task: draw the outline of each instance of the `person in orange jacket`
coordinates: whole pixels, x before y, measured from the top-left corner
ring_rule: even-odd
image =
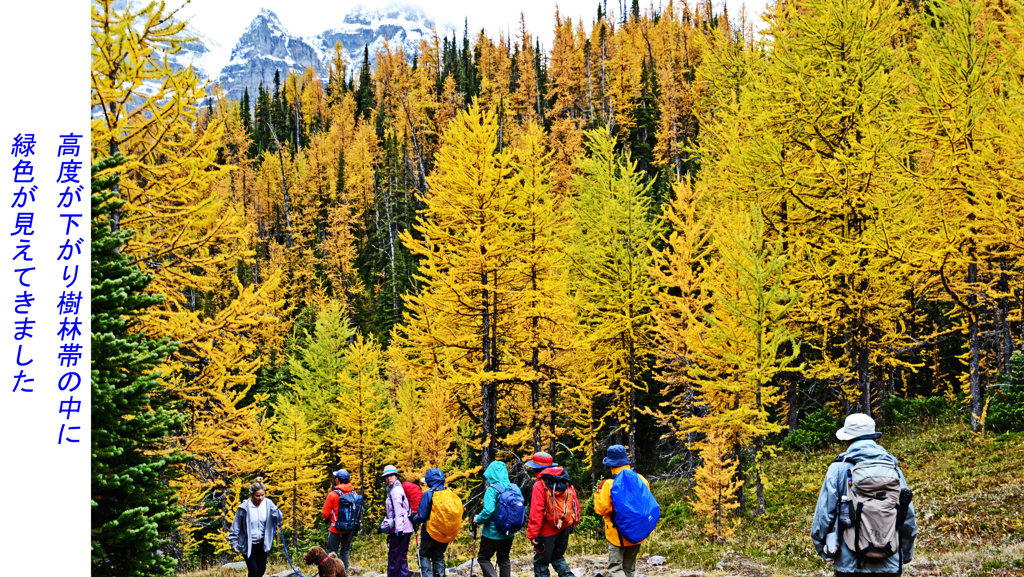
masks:
[[[358,528],[348,531],[341,531],[335,526],[338,518],[340,495],[354,493],[354,488],[350,481],[350,473],[346,470],[342,469],[333,473],[334,485],[332,490],[327,497],[322,512],[322,516],[329,524],[328,537],[325,549],[328,553],[335,552],[347,569],[352,539]]]
[[[609,553],[608,570],[612,577],[634,577],[637,557],[642,543],[632,543],[620,535],[613,522],[614,510],[611,495],[611,491],[615,476],[624,469],[631,469],[628,455],[624,446],[620,445],[612,445],[608,449],[603,465],[611,467],[612,479],[603,480],[597,493],[594,498],[594,508],[596,513],[603,516],[605,521],[605,535],[609,545]],[[649,483],[642,475],[638,475],[648,487]]]
[[[535,551],[533,559],[535,577],[550,577],[549,565],[554,568],[559,577],[575,577],[564,557],[568,544],[569,536],[574,527],[570,525],[559,528],[554,526],[546,516],[546,506],[545,481],[541,478],[546,476],[550,479],[568,481],[568,476],[562,468],[553,463],[553,457],[545,452],[537,452],[523,465],[535,471],[536,479],[531,490],[529,514],[526,536],[533,544]],[[578,516],[578,503],[574,496],[571,505]]]

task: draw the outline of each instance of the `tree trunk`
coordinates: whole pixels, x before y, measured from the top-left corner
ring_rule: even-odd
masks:
[[[787,426],[790,432],[798,428],[798,411],[797,404],[798,382],[796,376],[790,375],[785,378],[788,410],[787,411]]]
[[[753,448],[754,454],[754,470],[756,494],[757,506],[754,512],[755,516],[763,515],[766,511],[764,495],[764,487],[761,474],[761,453],[763,441],[762,437],[759,435],[754,438]]]
[[[1013,344],[1009,319],[1009,303],[1010,289],[1007,263],[1005,257],[1000,260],[1000,278],[999,287],[1001,295],[999,304],[1000,318],[1000,366],[1003,374],[1008,374],[1009,370],[1009,364],[1013,349]]]
[[[860,330],[862,336],[862,340],[857,346],[857,360],[858,378],[860,382],[862,394],[861,404],[862,406],[862,412],[869,416],[872,416],[872,397],[869,360],[869,354],[867,343],[870,336],[870,327],[862,327]]]
[[[494,383],[485,381],[481,385],[482,431],[483,441],[481,449],[481,459],[483,468],[486,469],[493,460],[495,443],[494,436],[496,418],[491,401],[494,394],[492,390]],[[493,369],[492,363],[491,326],[490,291],[485,287],[482,294],[483,312],[482,325],[481,329],[482,335],[481,345],[484,371],[490,373]],[[488,270],[481,273],[482,286],[487,287],[489,279]]]
[[[541,450],[541,381],[537,377],[529,381],[529,401],[532,414],[529,425],[534,432],[534,451],[535,453]],[[534,351],[534,363],[537,364],[537,349],[535,346]]]
[[[974,252],[972,247],[970,254],[972,258],[968,266],[967,279],[969,294],[967,298],[967,303],[970,309],[966,312],[968,316],[969,352],[969,379],[971,399],[971,425],[972,431],[978,432],[981,428],[982,400],[982,394],[980,378],[980,348],[979,327],[977,311],[977,302],[978,298],[975,290],[978,274],[978,267],[973,258]]]

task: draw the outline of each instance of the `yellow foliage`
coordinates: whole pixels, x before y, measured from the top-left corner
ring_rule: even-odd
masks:
[[[724,544],[733,536],[738,520],[730,520],[730,513],[740,506],[736,497],[743,483],[735,478],[738,464],[730,449],[731,444],[727,440],[727,436],[713,429],[707,432],[707,439],[702,445],[701,454],[703,461],[695,474],[694,498],[692,505],[694,512],[704,520],[703,531],[717,543]]]

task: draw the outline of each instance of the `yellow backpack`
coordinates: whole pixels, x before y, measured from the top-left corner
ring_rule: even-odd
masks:
[[[436,541],[442,543],[450,543],[456,538],[462,524],[463,506],[460,498],[452,491],[448,489],[433,492],[430,516],[426,525],[427,533]]]

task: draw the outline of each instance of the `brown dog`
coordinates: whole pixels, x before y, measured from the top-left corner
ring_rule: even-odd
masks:
[[[319,577],[349,577],[343,563],[333,552],[328,555],[324,549],[317,546],[310,548],[303,558],[306,565],[318,565]]]

